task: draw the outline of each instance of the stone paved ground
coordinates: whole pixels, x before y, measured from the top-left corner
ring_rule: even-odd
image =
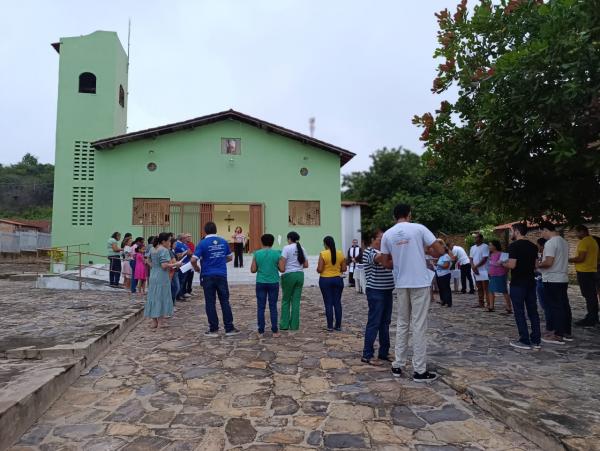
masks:
[[[123,292],[75,291],[62,291],[38,289],[32,288],[32,282],[20,282],[0,280],[0,353],[0,357],[8,351],[23,347],[31,347],[35,349],[44,349],[86,341],[103,334],[112,327],[125,316],[132,313],[142,305],[142,299],[138,297],[131,299]]]
[[[475,302],[475,297],[458,297],[455,307],[449,310],[436,304],[430,322],[431,341],[430,352],[431,360],[440,365],[446,370],[445,380],[458,390],[466,388],[477,395],[484,396],[496,405],[508,410],[517,418],[521,427],[529,428],[534,427],[560,439],[568,448],[585,451],[600,449],[600,328],[587,328],[573,327],[574,342],[563,345],[542,344],[542,351],[519,351],[508,346],[509,340],[518,337],[513,316],[502,316],[503,307],[497,302],[497,312],[490,313],[469,307]],[[569,291],[574,321],[585,316],[585,302],[580,295],[578,287],[572,286]]]
[[[359,361],[366,308],[364,297],[348,290],[345,295],[346,320],[344,332],[329,334],[325,331],[321,297],[315,288],[306,289],[302,307],[301,332],[285,333],[278,340],[269,336],[259,340],[254,333],[255,315],[253,287],[233,287],[232,302],[237,325],[244,332],[237,337],[213,339],[200,337],[207,325],[199,300],[179,305],[168,329],[154,331],[142,323],[120,344],[116,346],[87,374],[81,377],[21,439],[12,451],[91,450],[219,450],[223,449],[280,450],[320,449],[437,450],[538,450],[536,446],[464,400],[441,381],[425,387],[403,378],[399,380],[392,378],[389,369],[366,366]],[[464,337],[451,340],[453,347],[461,347]]]

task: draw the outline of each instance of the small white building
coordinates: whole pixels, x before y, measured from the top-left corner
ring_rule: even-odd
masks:
[[[368,205],[364,202],[350,201],[341,201],[341,223],[342,231],[341,235],[342,239],[342,247],[341,249],[345,254],[352,243],[352,239],[357,239],[362,246],[361,214],[361,206]]]

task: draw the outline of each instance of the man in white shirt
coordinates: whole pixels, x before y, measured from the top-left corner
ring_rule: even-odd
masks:
[[[457,268],[460,269],[461,277],[461,291],[464,295],[467,291],[467,280],[469,283],[469,294],[474,294],[474,285],[471,273],[472,272],[470,259],[463,247],[448,242],[448,246],[451,251],[451,256],[452,260],[456,262]]]
[[[568,295],[568,269],[569,247],[568,242],[560,236],[554,224],[547,222],[542,225],[542,236],[547,240],[544,246],[542,261],[538,262],[537,266],[542,275],[545,302],[549,304],[550,321],[546,321],[555,329],[542,337],[542,342],[553,344],[562,344],[566,341],[572,341],[572,315]]]
[[[399,204],[393,209],[397,223],[383,234],[381,246],[381,253],[377,261],[385,267],[392,269],[395,282],[398,313],[396,332],[395,359],[392,365],[393,376],[400,377],[407,360],[409,333],[412,329],[413,349],[413,381],[418,382],[428,382],[437,379],[437,374],[426,371],[426,350],[427,316],[431,300],[431,285],[434,273],[426,267],[425,252],[434,257],[438,257],[444,253],[443,247],[425,226],[411,222],[411,207],[405,204]]]
[[[477,233],[475,237],[475,244],[470,249],[470,253],[469,253],[471,264],[477,287],[478,300],[478,304],[473,307],[480,308],[485,307],[485,299],[491,295],[488,291],[489,283],[488,269],[489,247],[484,241],[484,237],[481,233]]]

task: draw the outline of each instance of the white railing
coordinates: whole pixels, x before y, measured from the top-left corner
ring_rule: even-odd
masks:
[[[51,245],[51,234],[34,231],[18,231],[14,232],[0,232],[0,252],[7,253],[35,252],[41,248],[49,248]]]

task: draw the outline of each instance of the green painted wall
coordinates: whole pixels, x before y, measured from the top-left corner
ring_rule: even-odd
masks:
[[[97,187],[94,206],[93,248],[95,252],[104,251],[107,238],[114,231],[142,234],[142,226],[132,226],[132,198],[169,198],[174,201],[229,203],[262,203],[265,207],[265,232],[282,236],[282,244],[291,229],[288,225],[288,200],[319,200],[321,204],[321,226],[297,226],[293,227],[301,236],[301,241],[310,254],[316,254],[321,250],[323,237],[329,234],[338,240],[341,232],[340,205],[340,163],[339,156],[233,120],[228,120],[203,126],[190,131],[186,130],[159,137],[120,145],[111,150],[101,150],[96,153]],[[221,137],[242,138],[242,154],[236,157],[221,154]],[[156,163],[158,168],[152,173],[145,168],[150,161]],[[309,176],[300,176],[301,167],[309,168]],[[227,238],[227,230],[218,231]]]
[[[54,246],[91,242],[96,240],[96,227],[92,225],[73,225],[73,202],[75,201],[86,216],[88,198],[74,197],[74,187],[78,196],[83,192],[87,195],[91,195],[90,202],[94,202],[98,186],[98,174],[94,162],[95,151],[86,149],[88,143],[101,138],[125,133],[127,113],[127,56],[116,34],[112,32],[98,31],[85,36],[60,38],[59,71],[55,163],[55,173],[52,242]],[[79,75],[84,72],[90,72],[96,75],[96,94],[79,93]],[[125,90],[125,107],[119,105],[119,85]],[[76,161],[75,141],[82,141],[83,150]],[[79,166],[79,180],[74,180],[74,166]]]

